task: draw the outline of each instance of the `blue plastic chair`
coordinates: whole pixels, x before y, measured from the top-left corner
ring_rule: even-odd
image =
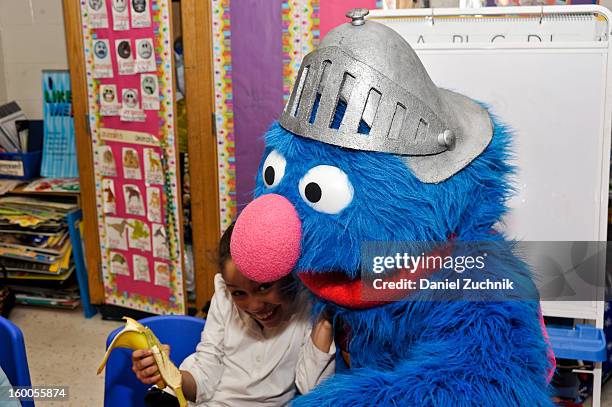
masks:
[[[108,407],[123,406],[144,406],[144,398],[149,387],[139,382],[131,368],[132,364],[131,357],[132,350],[118,348],[113,351],[106,364],[104,405]],[[154,316],[138,321],[153,331],[162,344],[169,344],[171,349],[170,356],[177,368],[186,357],[195,352],[196,347],[200,340],[201,334],[206,320],[187,316]],[[106,345],[107,349],[114,337],[123,327],[112,331],[107,339]]]
[[[8,378],[12,386],[31,386],[31,382],[26,353],[24,338],[20,328],[7,319],[0,317],[0,366]],[[21,401],[22,407],[34,407],[34,402],[30,401]]]

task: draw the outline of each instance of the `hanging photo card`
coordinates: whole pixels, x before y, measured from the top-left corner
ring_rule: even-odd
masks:
[[[136,72],[143,72],[143,73],[156,71],[156,67],[154,51],[153,40],[149,38],[142,39],[135,39],[136,55]]]
[[[139,186],[134,184],[124,184],[123,187],[124,196],[125,208],[127,214],[141,216],[145,216],[145,210],[143,197],[140,190]]]
[[[106,5],[104,0],[87,0],[89,20],[89,24],[91,28],[108,28],[108,18]]]
[[[131,16],[132,28],[143,28],[151,26],[150,0],[131,0]]]
[[[126,220],[122,218],[106,217],[105,225],[106,235],[106,239],[108,248],[115,249],[127,250],[127,244],[128,224]]]
[[[124,31],[130,29],[130,21],[128,8],[128,4],[129,0],[110,0],[112,5],[113,27],[114,31]]]
[[[109,146],[103,145],[105,146],[98,146],[96,150],[98,157],[99,164],[100,162],[99,168],[102,176],[107,176],[112,177],[116,176],[116,168],[114,156],[112,151]]]
[[[160,102],[158,80],[157,76],[153,74],[141,74],[141,84],[142,106],[143,110],[160,110]]]
[[[146,120],[146,116],[143,110],[141,110],[138,98],[138,89],[127,88],[122,90],[122,104],[120,112],[120,117],[122,121],[129,121],[142,122]]]
[[[128,239],[130,248],[138,249],[142,251],[151,252],[151,236],[149,227],[147,223],[139,220],[131,219],[129,223],[129,228]]]
[[[147,184],[157,184],[161,185],[164,181],[164,177],[163,170],[159,153],[154,149],[150,148],[146,148],[143,150],[144,154],[144,160],[145,180]]]
[[[160,224],[153,224],[153,253],[154,257],[166,259],[170,258],[167,236],[164,226]]]
[[[134,280],[141,281],[150,282],[149,262],[147,258],[139,255],[133,255],[133,266]]]
[[[94,61],[93,78],[113,78],[113,70],[110,53],[109,40],[105,39],[98,39],[93,42],[93,51]]]
[[[139,159],[137,150],[133,148],[122,148],[122,159],[124,178],[131,179],[141,179],[141,167]]]
[[[170,276],[168,264],[161,262],[154,262],[155,279],[154,281],[155,285],[166,287],[169,287],[170,280],[169,277]]]
[[[157,187],[146,187],[147,201],[147,219],[152,222],[162,222],[161,200],[160,191]]]
[[[135,71],[134,57],[132,50],[132,45],[129,39],[124,39],[122,40],[115,40],[115,51],[117,55],[117,65],[119,68],[119,75],[133,75]]]
[[[122,275],[129,276],[129,266],[125,257],[122,253],[112,251],[109,253],[110,261],[110,267],[111,273],[118,275]]]
[[[104,209],[104,214],[116,214],[116,198],[114,184],[113,180],[109,179],[104,179],[103,182]]]
[[[117,93],[117,89],[116,85],[106,84],[108,85],[100,85],[100,115],[105,116],[118,116],[120,111],[121,106],[119,102]]]
[[[154,257],[166,259],[170,258],[167,236],[164,226],[161,224],[156,224],[152,224],[153,232],[153,253]]]

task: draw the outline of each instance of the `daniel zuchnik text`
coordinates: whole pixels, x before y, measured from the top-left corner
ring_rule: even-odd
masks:
[[[437,290],[514,290],[514,282],[506,278],[499,281],[492,281],[488,279],[480,281],[469,278],[446,279],[442,281],[431,281],[425,278],[418,279],[418,284],[416,280],[403,279],[396,281],[385,281],[381,278],[372,280],[373,289],[382,290]]]
[[[419,269],[436,270],[453,270],[460,275],[467,270],[482,270],[485,266],[486,253],[479,256],[446,256],[421,254],[417,256],[413,256],[406,253],[396,253],[395,256],[375,256],[372,260],[372,270],[376,275],[388,270],[404,269],[413,274]],[[514,282],[504,277],[501,281],[492,280],[488,278],[484,279],[464,278],[437,280],[432,281],[427,278],[420,278],[416,279],[402,278],[398,281],[386,281],[382,278],[376,278],[372,280],[372,287],[377,290],[514,290]]]

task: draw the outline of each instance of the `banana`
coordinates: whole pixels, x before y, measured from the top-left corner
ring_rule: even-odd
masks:
[[[177,367],[173,364],[168,355],[163,349],[158,339],[151,330],[133,319],[128,317],[123,317],[126,322],[125,326],[115,337],[108,348],[101,364],[96,374],[99,374],[103,371],[112,350],[119,347],[135,350],[141,350],[151,349],[162,379],[156,385],[161,389],[165,388],[167,384],[175,393],[178,399],[180,407],[187,407],[187,402],[182,392],[181,383],[181,374]]]

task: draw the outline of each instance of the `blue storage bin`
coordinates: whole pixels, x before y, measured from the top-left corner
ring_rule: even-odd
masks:
[[[29,180],[39,176],[42,156],[42,151],[32,151],[34,152],[20,153],[16,153],[0,152],[0,178],[11,179]]]

